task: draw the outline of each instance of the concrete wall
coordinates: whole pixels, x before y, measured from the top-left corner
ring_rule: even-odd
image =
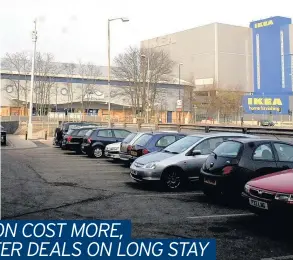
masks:
[[[141,47],[162,49],[170,54],[171,59],[175,61],[177,65],[174,66],[173,75],[178,77],[178,64],[183,63],[181,67],[181,79],[189,81],[196,79],[214,79],[215,82],[219,82],[218,86],[221,88],[227,88],[231,89],[231,86],[240,86],[242,91],[252,92],[252,56],[251,29],[247,27],[242,27],[215,23],[198,27],[184,31],[147,40],[141,42]],[[207,83],[201,85],[197,85],[198,89],[206,88]]]
[[[193,77],[198,78],[212,78],[215,76],[214,72],[215,41],[214,24],[207,25],[167,35],[147,40],[141,42],[141,47],[148,48],[155,48],[159,50],[162,49],[170,54],[170,58],[176,62],[176,66],[174,66],[173,75],[174,77],[178,77],[178,63],[184,63],[181,67],[181,77],[183,80],[190,81]]]
[[[253,85],[252,52],[252,34],[250,28],[229,25],[223,24],[218,24],[218,60],[219,82],[219,86],[220,88],[240,90],[246,92],[253,92]]]

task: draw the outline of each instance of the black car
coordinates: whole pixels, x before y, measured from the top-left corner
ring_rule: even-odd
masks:
[[[67,133],[71,129],[83,126],[95,125],[98,126],[98,124],[96,124],[85,122],[63,122],[57,129],[56,127],[55,133],[55,137],[53,143],[55,145],[62,147],[62,143],[64,139],[64,137]]]
[[[64,142],[64,149],[72,151],[75,151],[77,154],[81,153],[81,145],[83,141],[83,139],[87,132],[93,129],[95,129],[98,127],[96,126],[83,126],[81,127],[76,129],[70,130],[66,135],[66,139],[62,142]]]
[[[245,184],[252,179],[268,174],[287,169],[293,168],[293,144],[279,140],[265,139],[239,139],[227,141],[219,145],[207,159],[201,170],[200,180],[205,194],[210,195],[220,194],[228,196],[232,194],[238,196],[244,189]]]
[[[5,127],[1,126],[1,145],[6,145],[7,143],[7,138],[6,140],[7,134],[7,133],[4,128]]]
[[[129,131],[124,129],[112,128],[101,128],[99,129],[94,129],[87,132],[83,139],[83,144],[82,142],[81,148],[82,152],[86,154],[90,157],[92,157],[99,158],[104,156],[104,151],[106,146],[113,143],[120,142],[132,132]]]

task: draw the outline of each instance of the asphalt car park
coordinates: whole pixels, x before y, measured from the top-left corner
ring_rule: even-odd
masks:
[[[129,167],[122,162],[105,158],[95,159],[68,151],[63,151],[59,148],[48,145],[41,145],[34,149],[2,150],[2,219],[131,219],[133,225],[132,236],[138,238],[215,238],[217,242],[217,259],[257,259],[293,255],[293,227],[292,222],[286,223],[257,216],[253,214],[240,203],[230,204],[210,200],[200,191],[197,184],[189,185],[185,190],[178,192],[167,192],[154,185],[141,185],[131,180]]]

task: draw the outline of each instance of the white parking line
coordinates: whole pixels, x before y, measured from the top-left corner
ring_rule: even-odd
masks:
[[[187,217],[187,219],[198,219],[213,218],[221,218],[236,217],[243,217],[256,215],[253,213],[244,213],[242,214],[231,214],[219,215],[215,215],[201,216]]]
[[[260,260],[293,260],[293,255],[288,255],[290,256],[283,256],[268,258],[263,258]]]
[[[169,196],[173,196],[190,195],[201,196],[205,195],[203,193],[187,192],[183,193],[185,192],[179,193],[161,193],[157,192],[159,193],[145,194],[139,194],[127,195],[123,197],[154,197]]]

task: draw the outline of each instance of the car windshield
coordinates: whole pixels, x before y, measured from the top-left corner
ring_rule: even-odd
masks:
[[[164,152],[174,153],[177,154],[181,153],[185,151],[196,143],[200,140],[202,139],[202,137],[194,136],[188,136],[183,138],[182,138],[179,140],[166,147],[163,151]]]
[[[90,130],[86,132],[85,136],[87,137],[91,136],[91,135],[93,132],[93,130]]]
[[[143,135],[136,141],[135,141],[134,145],[145,146],[152,137],[153,136],[149,134],[145,134]]]
[[[243,145],[239,142],[233,141],[228,141],[219,145],[213,152],[215,154],[220,157],[224,157],[235,158],[237,157],[242,146]]]
[[[82,129],[78,131],[80,132],[77,133],[77,136],[83,136],[90,130],[92,129]]]
[[[128,143],[132,141],[133,139],[137,134],[136,133],[132,133],[128,135],[123,141],[123,143]]]
[[[76,129],[69,129],[67,133],[65,134],[70,135],[74,132],[74,130]]]

